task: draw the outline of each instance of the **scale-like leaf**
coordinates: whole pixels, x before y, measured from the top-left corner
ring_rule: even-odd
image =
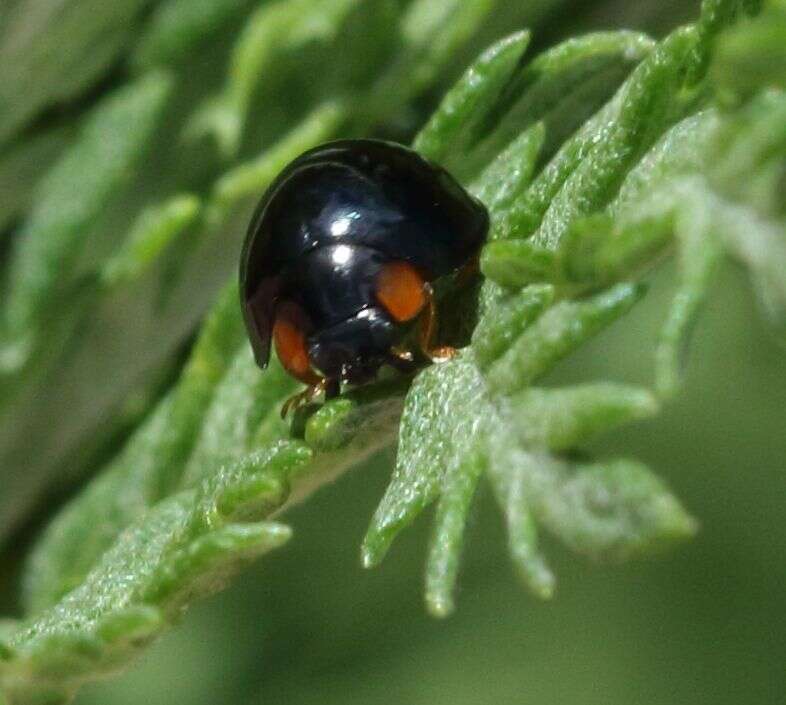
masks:
[[[203,418],[215,392],[242,340],[242,324],[237,305],[237,289],[233,286],[226,291],[207,320],[177,386],[133,436],[123,451],[104,471],[49,527],[32,555],[26,575],[25,602],[31,614],[50,606],[81,582],[104,551],[110,547],[121,531],[180,485],[184,463],[192,452]]]
[[[398,533],[415,519],[429,504],[439,499],[426,572],[426,604],[436,617],[451,613],[466,516],[479,479],[486,468],[507,519],[512,559],[523,579],[535,594],[545,598],[553,593],[554,578],[537,549],[535,518],[576,551],[598,558],[620,558],[653,550],[693,534],[693,521],[660,482],[643,466],[613,460],[596,471],[577,467],[554,454],[573,449],[591,436],[657,412],[657,404],[649,392],[607,383],[555,390],[530,389],[509,397],[494,390],[476,364],[474,352],[467,350],[459,358],[422,372],[410,392],[401,422],[398,459],[391,483],[374,516],[363,545],[363,560],[369,567],[379,562]],[[569,504],[574,512],[569,520],[561,514]],[[582,330],[582,341],[592,336],[594,330]],[[574,311],[575,321],[580,322],[583,313]],[[552,520],[557,513],[563,521]]]
[[[115,669],[128,660],[197,596],[218,590],[232,574],[251,559],[282,544],[290,536],[287,527],[260,520],[287,495],[278,485],[285,486],[298,467],[310,459],[309,449],[293,441],[265,448],[223,469],[194,490],[184,490],[159,503],[126,529],[80,584],[55,605],[22,624],[5,643],[8,652],[0,661],[0,675],[5,689],[14,702],[31,702],[50,693],[64,700],[84,680]],[[263,475],[270,480],[265,483],[249,483],[249,479]],[[234,520],[240,514],[243,524]]]
[[[381,561],[395,535],[408,524],[427,506],[439,496],[444,477],[451,464],[472,456],[483,430],[479,425],[479,395],[482,391],[472,363],[459,359],[429,369],[420,375],[408,394],[401,422],[397,460],[390,486],[376,512],[363,546],[363,563],[370,567]],[[453,409],[464,409],[467,413],[453,413]]]

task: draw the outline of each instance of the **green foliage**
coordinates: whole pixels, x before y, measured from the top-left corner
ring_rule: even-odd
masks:
[[[235,19],[242,17],[252,4],[251,0],[168,0],[157,5],[153,16],[140,40],[134,49],[131,59],[133,65],[138,71],[165,65],[174,65],[187,60],[198,45],[212,38]]]
[[[21,0],[10,4],[2,16],[2,28],[0,32],[0,63],[3,67],[3,80],[0,84],[0,144],[6,143],[41,109],[70,98],[95,83],[119,56],[134,34],[136,19],[151,0],[120,0],[109,5],[98,0],[68,0],[57,4],[42,0]],[[51,47],[58,47],[54,54]]]
[[[134,167],[144,155],[143,148],[156,124],[170,89],[170,77],[160,74],[152,74],[113,97],[98,108],[83,128],[79,141],[57,164],[44,180],[9,271],[9,288],[4,314],[4,333],[3,367],[6,374],[18,374],[32,356],[36,340],[47,325],[51,301],[76,284],[80,276],[80,254],[91,244],[85,232],[114,193],[134,177]]]
[[[165,620],[174,620],[185,603],[221,587],[243,563],[281,544],[289,537],[289,529],[273,522],[255,521],[269,505],[278,506],[289,476],[308,458],[308,451],[295,444],[283,444],[250,456],[242,463],[230,466],[195,490],[178,493],[157,504],[139,523],[133,523],[98,561],[82,584],[50,609],[40,612],[35,620],[19,628],[7,642],[8,653],[3,669],[4,683],[12,702],[64,697],[83,680],[117,668],[161,629]],[[242,522],[233,521],[235,516],[242,517]]]
[[[40,172],[55,159],[66,143],[68,136],[68,131],[65,127],[44,132],[27,141],[17,145],[4,153],[0,161],[0,230],[6,229],[8,225],[30,205],[32,193]]]
[[[771,2],[766,4],[764,11],[754,19],[727,32],[718,41],[715,61],[712,68],[714,81],[722,92],[727,93],[731,99],[737,94],[750,98],[763,86],[783,88],[786,83],[786,75],[784,71],[785,50],[782,40],[786,27],[786,5],[782,2]]]
[[[493,25],[520,26],[567,0],[547,0],[534,9],[496,0],[471,16],[451,13],[452,2],[306,3],[299,5],[208,0],[159,3],[134,40],[134,26],[125,21],[128,3],[112,6],[90,0],[72,0],[62,12],[82,24],[63,41],[58,31],[15,35],[14,46],[29,39],[43,44],[36,68],[42,79],[26,81],[37,90],[61,69],[63,51],[78,59],[82,40],[98,58],[90,33],[106,21],[124,27],[131,79],[114,88],[124,69],[83,116],[62,106],[63,94],[51,94],[28,118],[28,128],[0,149],[0,184],[14,184],[0,195],[0,209],[22,221],[3,272],[4,303],[0,316],[0,420],[0,541],[7,540],[50,487],[61,482],[65,472],[84,475],[93,457],[103,454],[125,418],[125,399],[163,374],[229,277],[235,273],[239,242],[255,200],[284,163],[309,147],[337,135],[365,134],[377,129],[398,132],[419,121],[414,102],[447,82],[460,65],[451,52],[464,55],[479,51]],[[2,7],[4,29],[54,16],[31,9],[48,3],[30,0]],[[247,34],[273,31],[259,16],[287,25],[274,33],[279,51],[265,53]],[[413,18],[439,7],[443,22],[434,21],[412,35]],[[444,34],[454,21],[451,44],[432,57],[427,51],[434,36]],[[15,84],[18,62],[3,62],[0,93]],[[228,157],[225,124],[241,126],[234,156]],[[430,55],[429,81],[411,75],[412,62],[425,61]],[[49,151],[36,147],[49,133],[61,136]],[[397,91],[380,91],[379,77],[384,74]],[[16,169],[35,174],[23,179],[2,176]],[[68,100],[85,93],[87,79],[68,94]],[[38,114],[52,102],[58,102],[59,112]],[[50,172],[39,170],[59,153]],[[145,249],[145,263],[130,261]],[[255,53],[262,50],[267,63],[258,64]],[[248,110],[265,118],[247,120]],[[172,212],[186,203],[186,214]],[[116,258],[131,257],[122,267]]]
[[[480,481],[487,479],[504,517],[512,563],[531,593],[546,599],[554,593],[555,577],[538,545],[541,530],[592,561],[617,561],[660,551],[694,534],[697,524],[653,471],[637,460],[589,456],[588,442],[622,425],[647,420],[679,387],[686,338],[727,254],[746,266],[769,319],[786,331],[786,210],[782,201],[786,157],[786,97],[783,92],[783,1],[705,0],[698,23],[676,30],[659,42],[632,32],[597,33],[570,40],[525,60],[529,34],[522,31],[494,44],[459,78],[413,142],[421,153],[448,166],[490,208],[493,234],[483,253],[474,332],[458,356],[408,379],[378,382],[282,422],[278,409],[296,385],[275,362],[261,375],[245,342],[234,283],[225,288],[206,320],[177,381],[151,409],[121,449],[51,522],[35,546],[23,574],[25,617],[0,630],[0,685],[10,703],[65,703],[82,683],[122,669],[196,599],[221,588],[249,561],[285,542],[291,530],[272,518],[380,449],[399,441],[394,472],[362,545],[365,566],[379,564],[399,532],[433,502],[437,505],[426,569],[426,606],[434,616],[452,611],[467,517]],[[153,12],[129,61],[134,77],[89,112],[69,145],[65,128],[18,139],[0,159],[0,175],[40,159],[55,164],[36,187],[31,174],[1,206],[7,220],[29,209],[7,264],[0,345],[0,456],[8,468],[28,467],[27,477],[8,476],[14,503],[0,503],[0,535],[7,535],[66,461],[86,466],[88,442],[109,438],[124,394],[165,366],[235,265],[237,240],[253,200],[290,158],[335,134],[390,129],[411,118],[414,100],[443,85],[457,56],[502,15],[525,21],[528,13],[494,1],[381,3],[370,8],[347,0],[250,3],[237,0],[167,1]],[[561,360],[624,316],[647,293],[643,277],[672,257],[680,279],[656,352],[654,391],[607,380],[551,387],[547,376]],[[38,109],[80,91],[129,38],[110,33],[80,80],[55,88],[56,69],[49,66],[38,89],[0,121],[0,134],[10,138]],[[213,51],[223,58],[229,76],[185,81],[194,55]],[[325,63],[338,47],[347,49],[319,86],[304,87],[297,72]],[[76,52],[115,16],[107,10],[70,39]],[[223,28],[245,21],[233,46],[210,45]],[[385,25],[392,39],[377,47],[360,29]],[[249,119],[260,100],[268,109],[262,126]],[[35,2],[22,0],[0,14],[2,19]],[[90,2],[72,2],[72,12],[86,12]]]

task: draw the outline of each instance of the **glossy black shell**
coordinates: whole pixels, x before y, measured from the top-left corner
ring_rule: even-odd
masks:
[[[488,232],[488,212],[446,172],[403,146],[379,140],[344,140],[328,143],[304,153],[283,170],[261,200],[252,219],[242,251],[240,267],[240,293],[244,317],[257,362],[263,369],[268,363],[276,301],[285,299],[297,301],[310,320],[309,347],[311,359],[319,358],[319,369],[328,376],[349,355],[366,365],[369,377],[396,340],[398,327],[376,301],[374,288],[378,271],[387,262],[401,260],[411,263],[428,282],[460,268],[478,252]]]

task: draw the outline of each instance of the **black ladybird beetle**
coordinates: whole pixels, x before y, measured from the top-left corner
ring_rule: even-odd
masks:
[[[283,417],[291,406],[299,406],[324,391],[327,399],[339,394],[341,383],[362,384],[371,381],[384,363],[400,370],[413,369],[414,356],[400,347],[416,325],[421,351],[434,362],[451,356],[451,348],[434,348],[435,308],[430,281],[474,264],[487,233],[489,220],[486,210],[446,172],[406,147],[385,141],[365,139],[330,142],[305,153],[286,167],[263,196],[250,224],[241,256],[240,287],[243,314],[257,363],[264,369],[269,361],[271,338],[283,367],[309,387],[291,399],[282,408]]]

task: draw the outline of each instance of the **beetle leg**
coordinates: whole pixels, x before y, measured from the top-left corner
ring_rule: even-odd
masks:
[[[326,378],[322,378],[317,382],[310,385],[300,392],[288,398],[283,405],[281,411],[281,418],[285,419],[290,410],[294,411],[311,402],[324,391],[327,399],[337,396],[339,390],[337,380],[330,380]]]
[[[434,340],[437,330],[437,310],[432,287],[427,283],[423,285],[426,298],[426,304],[418,322],[419,327],[418,334],[420,348],[424,355],[435,363],[447,361],[455,356],[457,352],[455,348],[448,346],[434,346]]]

